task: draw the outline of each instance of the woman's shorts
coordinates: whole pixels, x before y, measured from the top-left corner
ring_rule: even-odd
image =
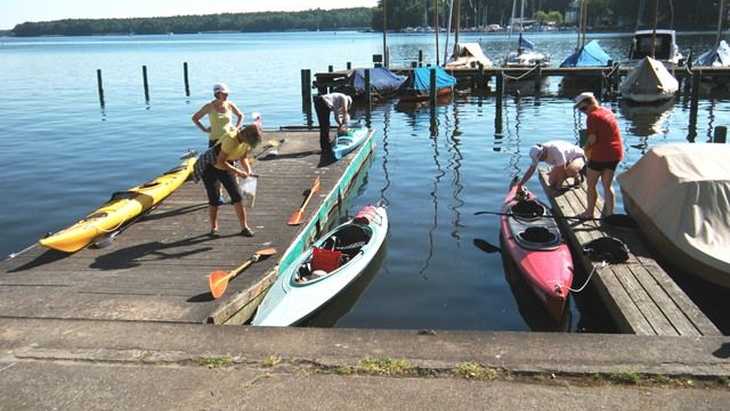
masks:
[[[620,161],[610,161],[606,162],[602,161],[597,161],[589,160],[587,166],[590,169],[600,172],[607,170],[615,171]]]
[[[219,187],[221,183],[228,193],[232,204],[239,203],[242,199],[239,186],[236,181],[235,177],[227,171],[218,169],[211,165],[208,165],[203,174],[202,178],[206,192],[209,201],[209,205],[216,207],[221,205]]]

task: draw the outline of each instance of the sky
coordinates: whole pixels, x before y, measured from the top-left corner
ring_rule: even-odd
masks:
[[[229,12],[275,11],[284,10],[304,10],[314,8],[330,9],[335,8],[364,7],[375,7],[377,0],[252,0],[124,0],[120,1],[92,0],[0,0],[0,29],[11,29],[17,24],[29,21],[44,21],[68,18],[113,18],[136,17],[169,16],[184,14],[211,14]]]

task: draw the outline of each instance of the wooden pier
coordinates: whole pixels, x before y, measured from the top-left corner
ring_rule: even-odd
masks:
[[[371,138],[358,150],[338,162],[326,165],[320,163],[319,134],[308,129],[268,132],[265,141],[284,141],[277,156],[256,161],[252,167],[260,177],[255,207],[249,211],[249,225],[257,232],[254,238],[239,236],[239,223],[231,206],[220,207],[220,236],[209,237],[207,201],[202,185],[188,181],[157,208],[122,232],[109,247],[101,249],[88,248],[71,255],[38,248],[0,264],[0,312],[5,317],[208,323],[241,324],[248,320],[268,286],[275,280],[279,263],[285,264],[334,219],[352,189],[366,172],[374,147]],[[213,300],[208,290],[207,274],[216,269],[230,270],[244,263],[257,249],[276,246],[280,254],[253,265],[231,282],[225,295],[220,300]],[[306,220],[298,227],[287,226],[288,217],[303,201],[303,192],[310,187],[317,176],[322,180],[320,194],[314,196],[305,212]]]
[[[722,335],[718,328],[711,322],[655,260],[642,240],[637,229],[611,228],[594,221],[583,222],[564,220],[558,220],[573,252],[574,258],[580,267],[588,274],[599,264],[593,262],[582,252],[584,245],[593,240],[605,236],[612,236],[624,242],[630,250],[629,260],[625,263],[609,265],[595,273],[591,281],[621,332],[643,335],[684,336]],[[580,188],[567,191],[559,195],[548,195],[557,216],[575,216],[585,211],[587,194],[584,183]],[[540,180],[547,193],[547,176],[540,172]],[[596,217],[600,217],[603,202],[599,199],[596,208]]]

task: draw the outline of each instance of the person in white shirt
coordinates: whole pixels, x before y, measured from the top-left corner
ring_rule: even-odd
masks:
[[[330,124],[330,113],[334,113],[334,115],[338,130],[338,134],[345,134],[348,130],[347,126],[350,120],[349,112],[352,104],[352,98],[342,93],[332,93],[328,94],[313,96],[314,104],[318,119],[320,131],[320,145],[323,153],[331,151],[331,144],[329,132]]]
[[[532,160],[532,163],[518,184],[518,191],[532,176],[541,160],[551,166],[548,176],[548,180],[550,187],[554,190],[559,190],[566,179],[572,177],[577,179],[581,171],[585,165],[585,154],[581,148],[569,142],[560,140],[554,140],[532,146],[529,154]]]

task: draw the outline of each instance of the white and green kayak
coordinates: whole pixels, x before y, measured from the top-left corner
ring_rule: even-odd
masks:
[[[289,326],[297,323],[311,315],[357,279],[375,257],[385,240],[388,229],[388,217],[384,207],[376,206],[368,206],[359,211],[355,218],[337,227],[314,243],[313,247],[306,251],[281,273],[259,307],[251,325],[259,326]]]

